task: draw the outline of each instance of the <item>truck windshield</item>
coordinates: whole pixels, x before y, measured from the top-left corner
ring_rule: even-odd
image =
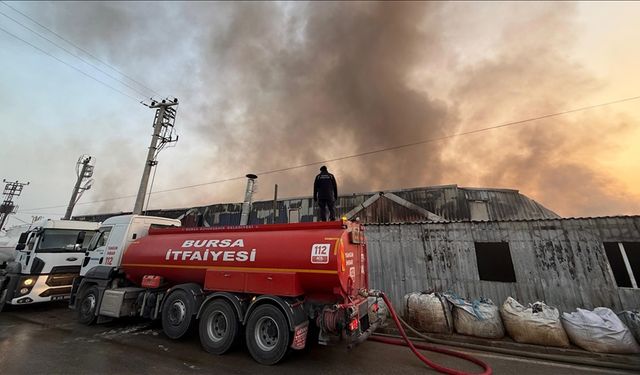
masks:
[[[83,244],[77,247],[75,247],[78,234],[82,230],[72,229],[45,229],[37,248],[37,252],[43,253],[50,252],[84,252],[93,235],[97,231],[93,230],[85,230],[85,236]]]

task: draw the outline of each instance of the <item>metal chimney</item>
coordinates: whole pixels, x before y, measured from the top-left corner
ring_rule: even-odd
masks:
[[[245,195],[244,201],[242,206],[242,210],[240,222],[240,225],[247,225],[249,217],[251,211],[252,197],[254,191],[255,181],[257,179],[257,175],[253,174],[247,174],[246,176],[248,180]]]

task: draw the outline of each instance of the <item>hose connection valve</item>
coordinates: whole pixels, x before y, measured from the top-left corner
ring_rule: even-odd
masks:
[[[382,297],[383,293],[381,291],[374,289],[367,290],[365,289],[360,289],[359,291],[359,295],[366,298],[369,297],[375,297],[379,298]]]

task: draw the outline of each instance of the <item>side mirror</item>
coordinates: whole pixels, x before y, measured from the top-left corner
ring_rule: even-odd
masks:
[[[78,249],[82,248],[82,244],[84,243],[84,238],[87,232],[83,231],[82,232],[78,232],[78,236],[76,239],[76,245],[74,246],[77,250]]]
[[[86,233],[85,231],[80,231],[78,234],[76,241],[77,246],[78,245],[82,245],[85,239]]]
[[[21,233],[16,246],[16,250],[19,251],[23,250],[26,248],[26,244],[29,233],[28,232],[25,232]]]

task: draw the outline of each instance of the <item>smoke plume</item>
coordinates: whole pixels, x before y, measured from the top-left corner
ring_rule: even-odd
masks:
[[[574,4],[482,4],[417,2],[273,3],[196,3],[154,5],[101,3],[66,6],[49,5],[46,15],[61,33],[73,36],[134,76],[143,76],[182,99],[177,124],[183,138],[171,155],[161,157],[156,184],[156,190],[257,173],[381,149],[578,107],[593,99],[605,84],[569,55],[578,37]],[[591,215],[638,212],[640,197],[627,191],[593,161],[614,149],[629,130],[630,119],[607,108],[543,120],[529,124],[327,163],[338,180],[340,194],[443,184],[515,188],[563,215]],[[243,180],[154,195],[152,207],[188,206],[242,200]],[[260,175],[258,199],[270,199],[274,183],[279,184],[280,197],[309,196],[319,164],[291,171]],[[112,181],[126,181],[125,186],[134,195],[145,153],[132,151],[137,145],[128,144],[118,158],[140,160],[139,170],[102,166],[111,185],[96,180],[93,200],[111,196],[124,188],[114,186]],[[459,30],[475,17],[498,18],[492,40],[479,40]],[[130,209],[127,203],[105,203],[99,211]],[[144,143],[148,142],[148,133],[140,133]]]

